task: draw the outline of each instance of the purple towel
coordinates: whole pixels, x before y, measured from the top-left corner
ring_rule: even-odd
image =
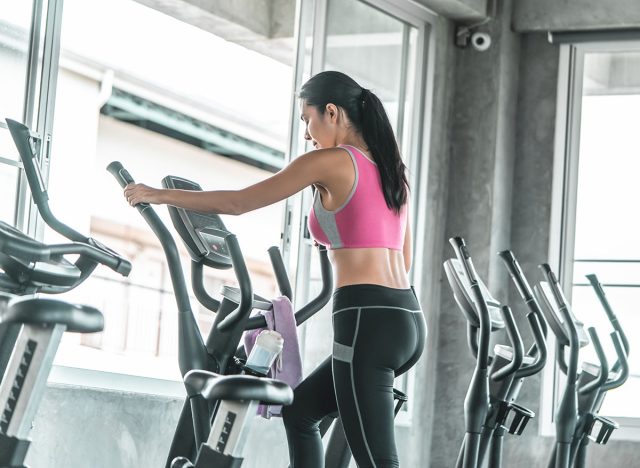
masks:
[[[273,307],[268,310],[260,310],[257,314],[264,315],[267,325],[267,329],[277,331],[284,339],[283,351],[270,370],[268,376],[285,382],[294,390],[302,380],[302,362],[298,343],[296,323],[292,304],[286,296],[281,296],[272,300]],[[259,333],[265,328],[251,330],[244,333],[244,345],[247,356],[250,354]],[[259,405],[258,414],[268,419],[272,416],[281,416],[281,405]]]

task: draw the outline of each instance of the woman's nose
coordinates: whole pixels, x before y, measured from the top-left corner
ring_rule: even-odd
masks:
[[[309,131],[305,131],[304,135],[304,139],[307,140],[311,140],[311,137],[309,133],[307,132]]]

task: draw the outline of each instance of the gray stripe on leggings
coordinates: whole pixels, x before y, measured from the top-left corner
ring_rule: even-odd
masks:
[[[364,306],[357,308],[359,309],[382,308],[390,309],[401,310],[412,313],[421,313],[422,309],[413,310],[395,306],[379,305],[373,305],[371,306]],[[349,310],[353,310],[356,308],[354,306],[336,310],[331,313],[334,315]]]
[[[340,361],[344,362],[351,363],[353,358],[353,348],[349,346],[344,345],[340,343],[334,342],[333,345],[333,358]]]
[[[349,364],[350,370],[352,391],[353,391],[355,409],[358,416],[360,426],[364,443],[371,460],[373,467],[376,468],[376,465],[367,441],[365,432],[363,424],[363,419],[359,408],[357,396],[356,394],[355,383],[353,372],[353,363],[352,360]],[[358,312],[356,326],[352,345],[352,349],[354,349],[356,344],[357,336],[359,329],[360,316],[361,312],[361,308],[358,308]]]

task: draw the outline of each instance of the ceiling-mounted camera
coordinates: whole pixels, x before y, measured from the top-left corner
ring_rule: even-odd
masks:
[[[465,48],[470,45],[476,50],[482,52],[490,48],[491,44],[491,36],[485,32],[474,31],[472,27],[463,26],[459,26],[456,31],[455,45],[461,48]]]
[[[471,35],[470,41],[473,48],[478,51],[486,51],[490,47],[491,43],[491,38],[488,33],[482,32],[476,32]]]

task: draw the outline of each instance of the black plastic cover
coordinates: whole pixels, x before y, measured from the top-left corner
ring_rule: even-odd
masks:
[[[23,440],[8,436],[4,434],[0,434],[0,467],[5,468],[26,468],[24,465],[24,461],[30,444],[30,440]]]
[[[285,405],[291,404],[293,400],[293,392],[290,386],[279,380],[255,377],[246,375],[236,375],[226,376],[202,370],[194,370],[187,373],[184,379],[185,384],[201,394],[209,401],[221,400],[240,401],[259,401],[266,404]]]
[[[66,325],[69,332],[89,333],[102,331],[104,327],[104,320],[103,315],[99,310],[89,306],[73,304],[59,300],[44,298],[30,298],[28,299],[21,299],[11,303],[0,318],[1,323],[16,323],[33,324],[54,325],[61,324]]]
[[[205,444],[203,444],[200,449],[196,461],[195,468],[240,468],[242,465],[243,459],[234,457],[229,455],[225,455],[212,449],[212,448]]]

